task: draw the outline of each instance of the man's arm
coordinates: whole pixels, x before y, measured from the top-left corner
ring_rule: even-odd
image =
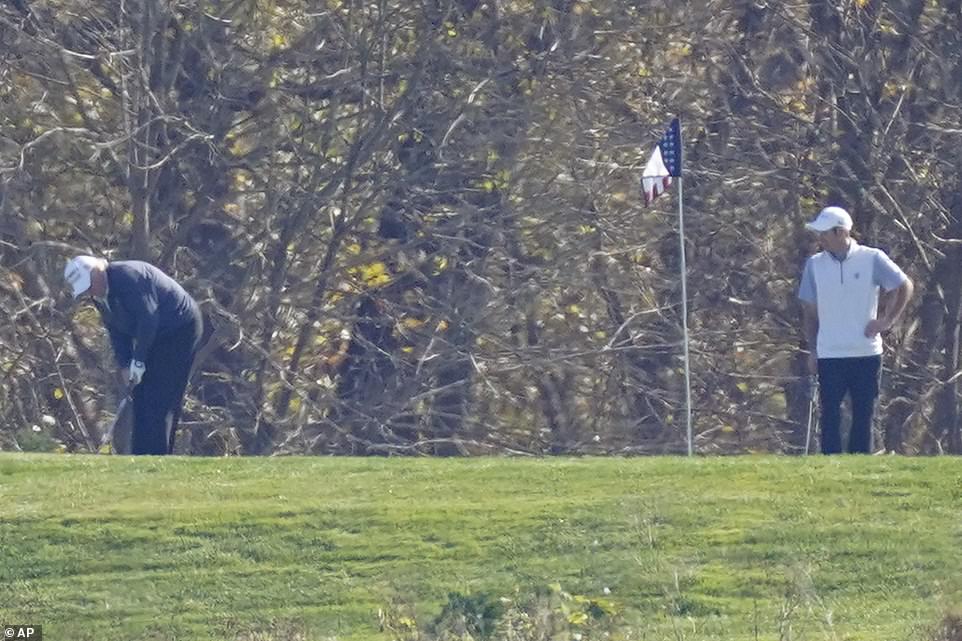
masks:
[[[108,321],[109,316],[102,303],[95,300],[94,305],[100,314],[101,320],[108,334],[115,360],[119,367],[123,368],[127,367],[132,356],[132,341],[130,337],[112,328]]]
[[[113,330],[108,327],[108,333],[113,350],[116,362],[120,368],[126,368],[131,360],[132,354],[132,342],[130,337],[119,332]]]
[[[117,268],[117,296],[121,298],[124,308],[132,315],[133,329],[133,338],[130,359],[145,363],[147,354],[153,344],[159,324],[158,299],[154,283],[135,267],[126,265]]]
[[[159,323],[157,297],[151,289],[132,296],[132,309],[137,318],[137,327],[133,353],[133,359],[142,362],[146,362],[147,356],[156,336]]]
[[[808,351],[808,361],[809,373],[813,375],[817,373],[817,340],[819,324],[818,319],[817,304],[802,300],[801,302],[803,313],[803,331]]]
[[[884,308],[878,318],[869,322],[865,331],[866,337],[872,337],[892,328],[904,310],[914,291],[914,284],[907,276],[900,286],[885,296],[883,300]]]
[[[809,373],[813,375],[817,374],[817,338],[819,326],[817,304],[817,288],[815,279],[813,258],[809,258],[804,267],[798,294],[799,299],[802,305],[803,316],[802,321],[802,327],[808,353],[808,363]]]

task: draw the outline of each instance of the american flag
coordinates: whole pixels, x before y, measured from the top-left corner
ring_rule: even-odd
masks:
[[[645,204],[649,205],[658,195],[665,192],[672,182],[671,178],[681,176],[682,153],[680,124],[679,119],[675,118],[653,152],[644,170],[641,181],[641,185],[645,200]]]

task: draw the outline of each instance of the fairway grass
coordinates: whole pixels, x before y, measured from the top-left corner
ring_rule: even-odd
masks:
[[[167,458],[0,454],[0,623],[41,624],[46,641],[301,639],[388,639],[378,628],[378,610],[400,607],[429,623],[452,594],[516,598],[558,583],[569,593],[611,600],[634,639],[820,639],[902,641],[928,639],[942,614],[962,604],[962,464],[955,458],[852,457],[375,459],[369,458]]]

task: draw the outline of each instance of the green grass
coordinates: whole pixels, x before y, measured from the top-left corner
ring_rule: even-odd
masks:
[[[254,630],[277,631],[260,637],[287,641],[283,629],[300,631],[305,639],[379,639],[377,611],[396,602],[430,622],[451,593],[511,597],[559,582],[568,592],[613,600],[639,639],[782,639],[808,639],[895,640],[922,639],[943,613],[962,604],[962,465],[953,458],[909,459],[892,457],[551,459],[145,458],[0,454],[0,622],[43,624],[47,640],[237,640]]]

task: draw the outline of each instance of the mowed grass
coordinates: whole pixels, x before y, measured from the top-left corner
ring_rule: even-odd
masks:
[[[378,611],[399,605],[429,623],[452,593],[514,598],[558,582],[567,592],[612,600],[637,639],[925,639],[944,612],[962,604],[962,463],[954,458],[837,457],[455,459],[263,458],[145,458],[0,454],[0,623],[42,623],[46,639],[80,641],[288,639],[283,630],[294,630],[304,639],[387,639],[378,629]]]

